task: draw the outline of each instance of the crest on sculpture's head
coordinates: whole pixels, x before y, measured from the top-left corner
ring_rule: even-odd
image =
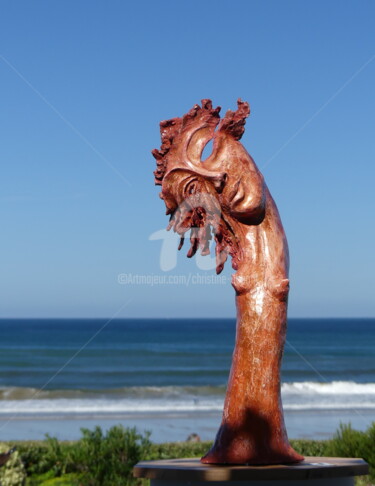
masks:
[[[160,122],[161,139],[162,143],[160,149],[154,149],[152,153],[156,160],[155,183],[162,186],[161,196],[171,217],[169,228],[181,235],[180,249],[183,245],[185,233],[191,229],[191,246],[187,256],[192,257],[199,248],[203,256],[209,253],[209,243],[213,235],[216,242],[216,272],[221,273],[228,255],[233,256],[232,265],[236,270],[238,254],[235,236],[231,227],[231,220],[246,220],[246,199],[245,195],[246,189],[236,175],[236,183],[226,184],[247,162],[249,156],[239,141],[244,132],[245,121],[250,112],[249,104],[238,99],[238,107],[236,111],[228,111],[224,117],[220,118],[220,107],[213,108],[210,100],[202,100],[202,106],[196,105],[182,117]],[[209,140],[213,140],[212,154],[202,162],[202,153]]]
[[[234,112],[229,109],[224,118],[220,119],[220,114],[221,107],[212,108],[212,100],[204,99],[201,106],[196,105],[186,114],[182,117],[174,118],[160,122],[160,128],[162,144],[160,149],[154,149],[152,153],[156,160],[157,168],[154,172],[156,185],[161,185],[166,174],[172,170],[179,168],[189,169],[215,181],[217,177],[223,175],[215,171],[215,161],[209,159],[202,163],[201,156],[205,146],[215,135],[215,131],[218,125],[217,134],[224,133],[231,136],[236,140],[240,140],[244,132],[245,121],[250,113],[249,104],[238,99],[238,109]],[[176,156],[181,150],[185,152],[186,158],[181,160]]]

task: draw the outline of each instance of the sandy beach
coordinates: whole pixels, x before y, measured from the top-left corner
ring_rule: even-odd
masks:
[[[41,416],[37,417],[18,416],[14,417],[8,416],[0,419],[0,440],[36,440],[43,439],[48,434],[61,440],[77,440],[81,435],[80,428],[86,428],[93,429],[97,424],[106,430],[114,425],[121,424],[127,427],[136,427],[141,431],[151,430],[151,438],[153,442],[183,441],[192,433],[197,433],[202,440],[213,440],[220,423],[221,413],[217,412],[207,413],[139,413],[115,415],[103,415],[91,416],[80,414],[66,416],[62,415]],[[355,411],[351,410],[331,411],[313,411],[286,411],[285,417],[289,438],[328,439],[335,433],[341,423],[351,423],[353,427],[359,430],[365,430],[375,419],[375,410],[365,410]]]

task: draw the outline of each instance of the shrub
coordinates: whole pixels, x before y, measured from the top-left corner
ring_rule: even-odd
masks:
[[[121,426],[115,426],[108,430],[105,436],[100,427],[96,427],[93,431],[86,429],[82,429],[83,436],[75,450],[74,458],[76,469],[83,474],[83,484],[90,486],[127,486],[138,482],[133,478],[132,469],[135,464],[149,455],[151,444],[149,439],[150,433],[147,432],[143,435],[137,432],[136,428],[131,428],[127,429]]]
[[[25,484],[26,476],[25,468],[24,467],[18,451],[16,450],[11,456],[9,460],[0,468],[0,486],[21,486]],[[10,448],[8,444],[0,443],[0,453],[6,453]]]
[[[328,449],[328,454],[333,456],[342,457],[355,457],[362,458],[369,464],[370,470],[369,478],[373,481],[375,481],[375,421],[367,430],[363,432],[353,429],[350,424],[346,425],[340,424],[340,428],[336,433],[334,437],[330,442]]]
[[[50,468],[45,465],[45,459],[46,443],[41,441],[31,441],[29,442],[17,442],[16,446],[25,468],[28,476],[35,474],[40,474],[48,470]]]
[[[297,440],[291,440],[290,442],[292,446],[296,451],[304,456],[323,457],[327,455],[327,452],[329,441],[319,440],[321,441],[315,440],[299,439]]]
[[[45,441],[41,442],[30,442],[17,445],[23,460],[28,475],[42,475],[48,472],[48,477],[53,477],[60,476],[66,473],[69,468],[73,467],[72,462],[74,461],[72,451],[75,443],[63,442],[51,437],[47,435]]]

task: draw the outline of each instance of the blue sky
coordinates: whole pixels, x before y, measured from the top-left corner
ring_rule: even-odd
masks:
[[[1,317],[137,317],[234,316],[234,293],[229,282],[232,271],[227,263],[223,281],[203,284],[192,280],[214,275],[209,262],[186,260],[186,249],[178,255],[171,249],[166,263],[159,232],[167,225],[164,206],[153,183],[154,161],[149,151],[160,145],[158,121],[183,114],[203,98],[209,98],[224,111],[235,108],[237,97],[249,101],[252,110],[242,141],[261,169],[280,210],[290,246],[291,260],[290,316],[374,316],[375,260],[374,256],[375,108],[375,35],[373,24],[375,9],[374,1],[235,1],[175,2],[71,1],[58,2],[38,1],[2,1],[0,8],[1,143],[0,208],[1,221],[0,282]],[[159,278],[174,276],[180,284],[136,284],[135,276]],[[119,283],[119,275],[125,275],[132,283]]]

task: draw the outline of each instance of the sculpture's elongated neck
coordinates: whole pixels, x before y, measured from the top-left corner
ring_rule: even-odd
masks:
[[[248,421],[247,413],[258,413],[261,418],[265,420],[275,421],[277,416],[277,423],[283,427],[281,412],[280,391],[280,369],[286,333],[286,302],[280,302],[260,287],[253,291],[242,294],[236,296],[237,314],[237,323],[234,359],[229,380],[227,397],[225,406],[228,410],[228,418],[236,420],[241,416],[241,420]]]
[[[270,265],[272,254],[267,255],[268,267],[264,259],[264,245],[267,239],[262,228],[252,227],[247,230],[237,232],[242,252],[240,266],[232,281],[236,291],[237,323],[235,347],[224,408],[222,423],[211,451],[201,460],[205,463],[245,463],[258,464],[291,463],[301,461],[302,457],[295,452],[289,444],[285,427],[280,392],[280,369],[286,335],[288,281],[285,277],[288,263],[276,260],[277,265]]]

